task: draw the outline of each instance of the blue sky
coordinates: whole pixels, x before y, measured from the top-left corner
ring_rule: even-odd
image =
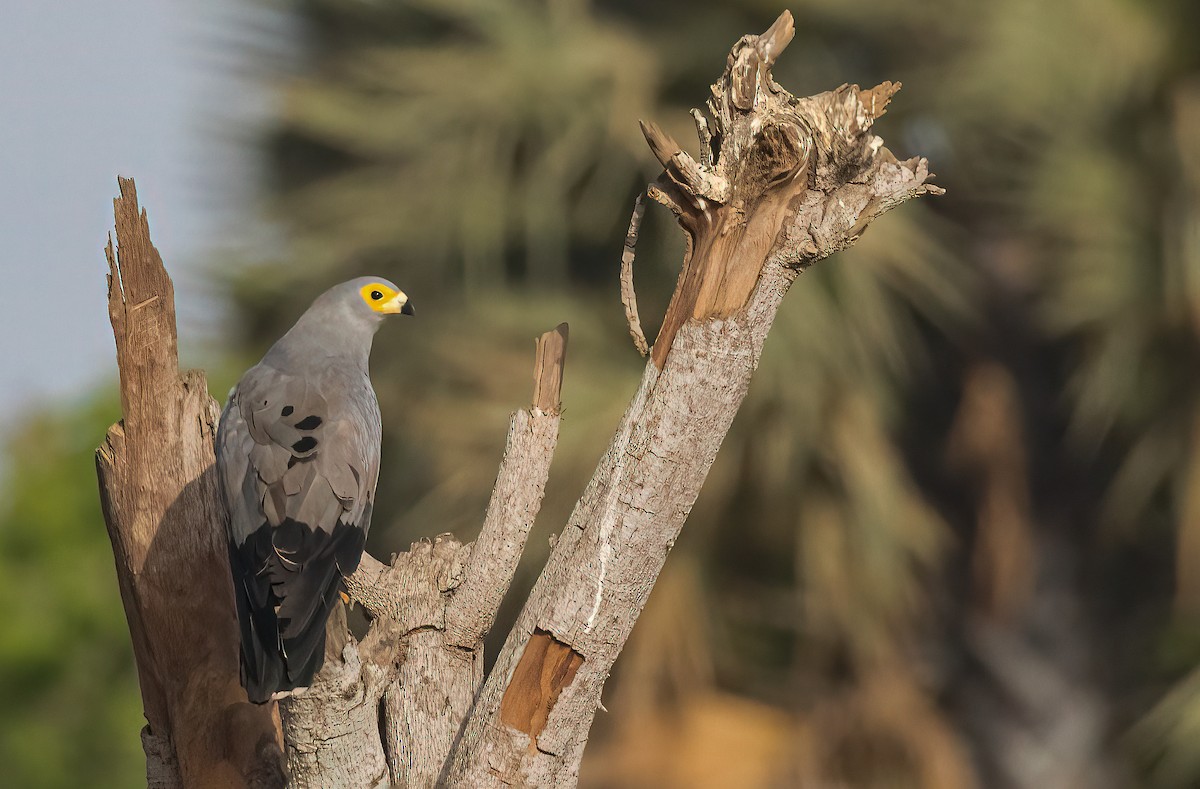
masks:
[[[235,78],[231,51],[219,42],[239,38],[237,20],[249,13],[238,0],[77,0],[71,3],[8,2],[0,2],[0,25],[7,32],[0,56],[0,269],[0,399],[1,427],[24,406],[50,400],[67,400],[114,373],[115,355],[105,307],[105,260],[102,249],[111,224],[117,174],[136,177],[141,202],[149,211],[152,235],[174,277],[185,348],[217,332],[221,305],[205,290],[199,270],[247,219],[253,160],[233,139],[244,136],[260,109],[262,91]]]

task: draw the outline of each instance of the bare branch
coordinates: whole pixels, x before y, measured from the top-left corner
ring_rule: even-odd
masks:
[[[681,146],[654,122],[639,121],[640,128],[653,154],[664,168],[671,168],[674,157],[681,152]]]
[[[713,203],[725,203],[729,198],[729,184],[727,179],[715,171],[713,167],[702,165],[681,149],[680,145],[654,122],[639,121],[642,132],[652,152],[665,168],[664,175],[681,188],[681,193],[693,210],[700,213],[708,211]],[[711,159],[711,152],[701,157]]]
[[[280,702],[281,721],[287,748],[289,789],[350,789],[386,787],[391,783],[387,760],[379,733],[379,702],[394,673],[394,666],[380,664],[364,658],[365,651],[348,635],[344,607],[338,605],[328,623],[325,663],[311,687]]]
[[[520,560],[528,534],[540,509],[558,436],[561,384],[568,332],[566,323],[542,335],[538,342],[535,369],[534,408],[515,412],[511,418],[506,447],[481,532],[473,547],[463,583],[447,608],[447,642],[461,647],[474,648],[491,627]]]
[[[483,647],[541,505],[559,425],[566,324],[538,340],[533,407],[515,413],[479,540],[465,547],[450,535],[416,543],[386,566],[366,555],[346,588],[373,620],[361,643],[349,634],[341,615],[330,620],[325,664],[311,688],[280,705],[291,784],[296,787],[573,785],[605,682],[666,560],[743,399],[781,300],[802,268],[853,243],[876,216],[917,195],[936,194],[925,159],[897,160],[870,129],[900,85],[888,82],[866,91],[852,85],[807,98],[795,98],[772,80],[771,66],[795,35],[792,17],[786,11],[763,35],[742,37],[733,47],[704,114],[693,110],[701,150],[697,161],[652,122],[641,127],[664,171],[645,193],[674,212],[688,242],[680,275],[639,387],[486,680],[482,681]],[[217,411],[200,374],[178,375],[172,289],[137,208],[132,182],[123,181],[116,206],[120,261],[110,242],[110,312],[117,341],[125,422],[113,426],[97,455],[102,497],[137,659],[148,724],[143,740],[153,785],[280,786],[280,752],[269,705],[248,705],[237,681],[237,637],[211,450]],[[632,281],[633,252],[644,205],[638,198],[622,258],[622,298],[635,342],[645,352]]]
[[[358,570],[346,580],[348,595],[372,616],[370,628],[360,644],[347,631],[344,616],[330,617],[325,660],[310,689],[280,702],[291,786],[301,789],[432,785],[476,688],[482,663],[468,650],[458,656],[465,671],[426,675],[419,670],[431,661],[430,652],[442,650],[448,600],[462,582],[468,549],[448,534],[418,542],[385,565],[364,553]],[[420,744],[413,740],[415,730],[420,730]]]
[[[620,274],[621,298],[624,307],[630,334],[639,353],[643,356],[649,355],[649,347],[641,326],[633,278],[633,267],[637,242],[644,213],[644,193],[640,193],[636,198],[623,249]]]
[[[403,635],[423,627],[443,628],[445,621],[445,601],[442,596],[458,586],[463,576],[464,548],[449,535],[441,535],[432,542],[424,540],[413,544],[409,551],[395,554],[390,565],[385,565],[368,554],[364,554],[357,571],[345,581],[347,594],[364,608],[375,621],[387,620],[388,626]]]
[[[533,402],[533,408],[545,413],[558,414],[561,410],[561,391],[569,329],[568,324],[564,322],[559,324],[555,329],[540,336],[536,343],[535,366],[535,380]]]

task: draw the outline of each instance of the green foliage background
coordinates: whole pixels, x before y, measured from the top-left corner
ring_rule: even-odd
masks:
[[[1196,375],[1200,317],[1200,7],[1185,0],[1101,0],[890,3],[796,0],[797,36],[774,74],[795,95],[889,79],[906,83],[878,130],[898,156],[928,155],[948,195],[887,214],[855,247],[801,277],[780,314],[754,385],[664,576],[656,595],[613,682],[621,705],[597,724],[596,751],[636,764],[635,717],[653,730],[664,709],[681,718],[719,695],[743,699],[791,745],[764,768],[774,785],[927,786],[1200,786],[1200,761],[1193,756],[1200,565],[1200,376]],[[472,537],[496,471],[507,413],[528,398],[531,337],[565,319],[572,323],[563,433],[546,502],[519,584],[529,585],[634,388],[642,365],[627,340],[614,280],[633,195],[658,172],[637,131],[637,118],[656,119],[679,140],[693,140],[687,108],[700,105],[737,35],[764,30],[781,8],[763,0],[636,3],[575,0],[292,0],[302,39],[291,67],[263,59],[279,108],[260,144],[269,195],[254,222],[278,226],[286,245],[211,267],[238,320],[226,351],[234,369],[258,357],[323,287],[368,270],[395,279],[413,296],[420,318],[381,332],[372,366],[388,433],[372,549],[383,554],[442,531]],[[23,786],[129,786],[139,781],[137,688],[95,489],[90,452],[117,411],[109,391],[95,401],[38,416],[10,443],[0,523],[0,576],[13,612],[0,633],[0,754]],[[643,319],[653,325],[672,289],[682,246],[668,218],[650,210],[638,257]],[[583,775],[595,785],[639,785],[632,775],[601,768],[599,755]],[[732,746],[694,735],[708,753]]]

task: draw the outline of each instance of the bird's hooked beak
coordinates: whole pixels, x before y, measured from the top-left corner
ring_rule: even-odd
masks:
[[[412,303],[405,293],[397,291],[396,294],[379,308],[379,312],[386,314],[399,314],[411,316],[415,314]]]

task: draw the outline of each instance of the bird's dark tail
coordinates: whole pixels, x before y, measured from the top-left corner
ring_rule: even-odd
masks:
[[[251,702],[266,703],[276,691],[280,690],[285,678],[285,666],[278,645],[278,621],[269,598],[269,585],[258,584],[252,574],[246,572],[238,552],[231,547],[230,559],[234,585],[234,593],[240,629],[240,650],[241,682]]]
[[[330,533],[288,519],[273,529],[265,524],[239,545],[230,547],[230,560],[241,632],[241,676],[251,702],[268,702],[275,693],[309,686],[325,659],[326,625],[343,589],[343,572],[353,572],[359,562],[365,540],[364,530],[341,523]]]

